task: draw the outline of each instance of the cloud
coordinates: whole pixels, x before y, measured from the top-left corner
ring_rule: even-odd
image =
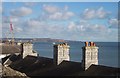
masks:
[[[69,12],[65,12],[63,15],[64,19],[69,19],[69,18],[74,16],[75,14],[73,12],[67,11]]]
[[[84,21],[80,21],[79,23],[77,22],[73,22],[73,21],[69,23],[68,26],[67,32],[69,33],[67,33],[69,38],[70,35],[71,39],[75,40],[74,39],[78,40],[91,41],[113,41],[111,40],[116,41],[117,41],[117,37],[118,33],[116,32],[117,30],[110,29],[106,26],[101,24],[92,24],[88,22]],[[108,40],[109,37],[110,40]],[[82,22],[84,23],[81,23]]]
[[[61,12],[57,12],[55,13],[50,15],[49,18],[52,19],[61,19],[63,15]]]
[[[94,8],[90,9],[89,7],[83,10],[82,17],[83,18],[79,18],[78,13],[79,12],[74,10],[72,6],[73,5],[65,5],[63,6],[51,4],[51,6],[49,3],[43,4],[39,3],[41,4],[36,6],[35,7],[39,8],[41,12],[36,14],[36,16],[30,16],[30,18],[26,17],[22,18],[19,18],[22,16],[26,16],[32,13],[33,12],[32,9],[34,7],[35,3],[27,2],[19,6],[23,6],[23,7],[16,8],[14,7],[11,8],[15,8],[10,11],[12,15],[12,19],[10,20],[13,22],[14,30],[15,28],[16,37],[42,37],[58,38],[76,40],[102,40],[102,41],[109,38],[111,40],[115,40],[116,32],[115,33],[116,29],[115,28],[117,24],[116,19],[110,19],[108,23],[107,20],[109,19],[105,19],[99,22],[99,19],[107,18],[110,13],[107,11],[106,11],[104,7],[100,7],[95,9]],[[5,19],[2,19],[3,24],[4,22],[2,29],[3,27],[3,32],[6,32],[9,28],[9,17]],[[107,22],[111,28],[110,28],[107,26],[104,25],[108,25]],[[6,13],[6,15],[9,15],[9,13]],[[39,9],[35,9],[35,11],[37,10]],[[20,16],[19,17],[15,17],[18,16]],[[102,23],[104,24],[99,24]]]
[[[31,7],[35,5],[37,3],[33,2],[25,2],[25,6]]]
[[[68,30],[71,31],[76,31],[77,28],[75,23],[74,22],[70,22],[68,26]]]
[[[28,26],[33,27],[39,26],[43,24],[42,23],[36,20],[28,20],[27,23]]]
[[[8,23],[13,22],[11,23],[19,22],[21,20],[17,17],[11,16],[2,16],[2,22],[4,23]]]
[[[69,8],[66,4],[63,8],[51,5],[44,4],[43,7],[44,12],[45,10],[44,14],[46,19],[46,17],[49,18],[51,20],[65,20],[69,19],[75,15],[73,12],[68,10],[68,8]]]
[[[64,7],[65,12],[66,11],[67,11],[69,7],[66,5]]]
[[[69,7],[66,5],[65,4],[64,8],[56,7],[58,6],[48,5],[44,4],[43,7],[44,12],[45,10],[45,15],[44,13],[45,17],[47,17],[51,20],[66,20],[74,16],[75,14],[71,11],[68,10]]]
[[[86,36],[91,36],[89,35],[95,36],[97,36],[100,35],[98,36],[102,35],[101,36],[105,34],[107,32],[108,32],[107,26],[106,28],[104,25],[96,24],[91,24],[87,22],[86,23],[84,22],[85,23],[80,23],[70,22],[68,26],[68,29],[69,33],[74,32],[72,33],[80,34]]]
[[[14,16],[24,16],[28,15],[32,13],[32,9],[25,7],[19,7],[21,8],[13,9],[11,10],[11,14]]]
[[[72,12],[56,12],[54,13],[49,15],[49,18],[53,20],[66,20],[74,16],[74,13]]]
[[[95,17],[95,10],[91,9],[85,9],[83,13],[83,17],[86,19],[90,19]]]
[[[111,18],[108,22],[110,26],[108,27],[113,28],[118,28],[118,19],[114,18],[112,20]]]
[[[96,16],[98,16],[98,18],[106,18],[108,15],[109,14],[111,13],[105,11],[103,7],[101,7],[97,10],[96,11]]]
[[[112,41],[117,41],[118,37],[118,33],[116,29],[110,29],[104,25],[100,24],[91,24],[88,22],[80,24],[82,23],[79,23],[72,22],[70,23],[69,23],[67,32],[68,30],[69,32],[67,33],[71,34],[71,38],[79,40],[83,40],[94,41],[111,41],[114,40]],[[108,40],[109,38],[110,40]]]
[[[91,25],[86,27],[86,32],[90,32],[88,33],[95,36],[99,36],[98,35],[102,37],[106,34],[108,33],[108,29],[103,25],[97,24],[91,24]]]
[[[99,18],[100,19],[107,18],[110,13],[110,12],[105,11],[103,7],[101,7],[97,9],[90,9],[88,8],[83,11],[82,16],[84,19],[88,19]]]
[[[61,34],[63,34],[64,28],[64,26],[62,26],[59,24],[53,24],[43,21],[34,19],[30,19],[26,21],[21,25],[23,26],[23,30],[24,32],[20,34],[24,34],[21,36],[32,37],[45,37],[56,38],[60,38]]]
[[[54,13],[58,11],[59,9],[57,6],[49,5],[44,4],[43,6],[43,10],[49,13]]]
[[[106,37],[111,39],[116,40],[117,38],[116,36],[117,32],[114,32],[117,30],[110,29],[103,25],[97,24],[91,24],[88,22],[84,20],[82,20],[78,22],[70,21],[72,22],[67,22],[67,24],[65,24],[62,22],[57,22],[57,21],[54,23],[42,20],[38,20],[37,18],[33,18],[35,19],[31,19],[23,21],[22,22],[21,24],[19,21],[13,23],[15,31],[15,37],[23,37],[21,38],[28,37],[34,37],[32,38],[40,37],[47,38],[45,37],[54,38],[68,39],[75,40],[87,40],[91,41],[90,40],[94,41],[98,40],[98,41],[102,40],[106,40],[107,41]],[[3,25],[7,27],[3,29],[7,29],[3,31],[5,31],[9,29],[9,23],[4,23]]]
[[[17,32],[22,32],[24,30],[22,28],[18,27],[16,29]]]
[[[45,32],[48,33],[52,33],[59,32],[60,29],[64,29],[62,28],[61,27],[59,24],[51,24],[44,21],[32,19],[31,19],[27,21],[26,20],[25,24],[27,27],[25,28],[29,28],[30,32],[32,30],[35,32],[41,32],[45,33]],[[47,31],[48,32],[46,32],[46,31]]]

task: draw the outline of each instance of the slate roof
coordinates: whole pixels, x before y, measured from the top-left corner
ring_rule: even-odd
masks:
[[[53,59],[44,57],[37,57],[39,58],[32,56],[29,56],[25,57],[25,59],[22,59],[11,64],[10,67],[14,69],[25,73],[29,76],[53,76],[57,75],[55,76],[63,75],[67,75],[71,74],[75,72],[82,71],[81,64],[82,63],[74,62],[64,61],[59,65],[57,65],[57,66],[53,64]],[[75,68],[73,69],[72,70],[71,72],[71,67],[72,68]]]
[[[91,65],[86,71],[73,73],[72,76],[80,76],[84,77],[85,76],[89,77],[102,78],[118,78],[116,77],[120,76],[120,68],[111,67],[100,65]]]
[[[120,68],[109,67],[100,65],[91,65],[90,68],[89,68],[85,71],[82,70],[81,64],[80,62],[64,61],[59,65],[54,65],[53,63],[53,59],[44,57],[36,57],[32,56],[28,56],[24,59],[22,59],[14,62],[9,66],[12,68],[21,72],[23,72],[27,74],[27,75],[31,77],[34,76],[115,76],[120,75]]]
[[[10,66],[14,69],[15,69],[22,72],[26,72],[26,73],[35,71],[39,69],[46,68],[44,67],[49,67],[53,66],[53,60],[49,58],[41,57],[28,56],[26,57],[25,58],[12,63]]]
[[[79,76],[118,76],[119,75],[120,77],[120,68],[111,67],[100,65],[92,65],[83,73],[85,74],[81,74],[80,72]]]
[[[22,56],[18,55],[12,54],[4,58],[2,58],[2,65],[3,63],[4,65],[5,61],[7,65],[11,64],[11,63],[16,61],[22,58],[20,57]],[[7,61],[8,62],[6,62],[6,61]]]

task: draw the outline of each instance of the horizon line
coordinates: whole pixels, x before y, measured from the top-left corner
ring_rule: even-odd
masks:
[[[47,38],[40,38],[43,39],[55,39],[62,40],[71,41],[75,41],[86,42],[86,41],[91,42],[91,41],[94,42],[120,42],[119,40],[117,41],[101,41],[89,40],[77,40],[67,39],[55,38],[49,38],[45,37]],[[35,39],[33,38],[13,38],[16,39]],[[7,39],[7,38],[0,38],[1,39]],[[8,40],[9,39],[11,38],[8,38]]]

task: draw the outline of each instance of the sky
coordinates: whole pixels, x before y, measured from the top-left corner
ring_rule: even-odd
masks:
[[[2,11],[0,6],[0,11],[2,14],[2,37],[10,37],[10,21],[13,25],[14,37],[17,38],[47,38],[64,39],[68,40],[87,41],[118,41],[118,3],[116,2],[3,2],[2,5]]]

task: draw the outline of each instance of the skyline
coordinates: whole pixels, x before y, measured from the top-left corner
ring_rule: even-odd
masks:
[[[5,37],[5,35],[3,35],[9,31],[9,25],[11,19],[13,26],[13,28],[15,33],[15,37],[18,38],[47,38],[64,39],[68,40],[87,41],[118,41],[118,3],[116,2],[71,2],[3,2],[2,9],[3,9],[2,14],[2,37]]]

